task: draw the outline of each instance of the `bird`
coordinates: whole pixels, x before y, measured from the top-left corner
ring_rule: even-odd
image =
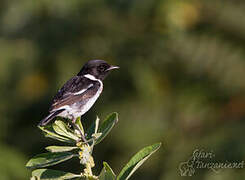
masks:
[[[76,119],[84,115],[94,104],[102,92],[103,90],[103,81],[111,70],[118,69],[118,66],[109,65],[106,61],[102,60],[90,60],[82,67],[78,74],[74,76],[66,82],[54,97],[51,104],[49,111],[49,115],[42,119],[38,125],[40,127],[45,126],[56,117],[68,118],[68,119],[72,120],[72,123],[75,124]]]

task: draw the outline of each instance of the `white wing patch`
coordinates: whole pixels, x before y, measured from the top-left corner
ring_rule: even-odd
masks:
[[[94,85],[92,84],[91,84],[85,89],[83,89],[78,92],[74,93],[74,95],[78,95],[83,93],[91,87]]]
[[[100,80],[96,78],[92,75],[91,74],[87,74],[83,76],[91,80],[96,81],[100,81]]]

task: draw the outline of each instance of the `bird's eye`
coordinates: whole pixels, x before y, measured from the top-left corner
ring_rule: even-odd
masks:
[[[100,72],[104,72],[106,69],[106,68],[104,65],[100,65],[98,68],[98,69]]]

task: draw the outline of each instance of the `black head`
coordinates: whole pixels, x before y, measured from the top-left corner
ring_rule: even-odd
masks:
[[[120,67],[116,66],[113,66],[108,64],[106,61],[102,60],[90,60],[85,64],[78,74],[78,76],[84,75],[87,74],[93,75],[96,78],[102,80],[104,80],[107,75],[108,75],[110,71],[114,69],[118,69]]]

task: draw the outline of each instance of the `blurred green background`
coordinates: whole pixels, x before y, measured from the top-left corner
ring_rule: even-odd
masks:
[[[245,125],[245,40],[245,0],[192,0],[58,0],[49,1],[45,0],[34,1],[28,0],[1,0],[0,11],[0,148],[0,180],[20,180],[29,179],[30,171],[25,168],[25,164],[29,158],[44,151],[44,147],[57,142],[44,137],[36,126],[41,119],[46,116],[52,98],[60,87],[72,76],[76,74],[85,62],[91,59],[104,59],[112,64],[119,65],[121,69],[112,73],[105,81],[104,92],[95,105],[83,118],[87,127],[99,115],[102,119],[108,114],[115,111],[119,113],[119,122],[108,137],[95,149],[96,173],[102,168],[102,160],[107,161],[117,174],[134,153],[145,146],[158,142],[162,142],[163,146],[154,156],[143,165],[131,179],[136,180],[151,180],[182,179],[178,167],[180,163],[188,160],[196,148],[213,151],[219,161],[244,161],[245,153],[244,133]],[[245,174],[244,169],[228,169],[216,174],[209,169],[197,170],[191,179],[212,180],[244,179]],[[81,168],[76,160],[71,160],[53,168],[75,172],[79,172]]]

